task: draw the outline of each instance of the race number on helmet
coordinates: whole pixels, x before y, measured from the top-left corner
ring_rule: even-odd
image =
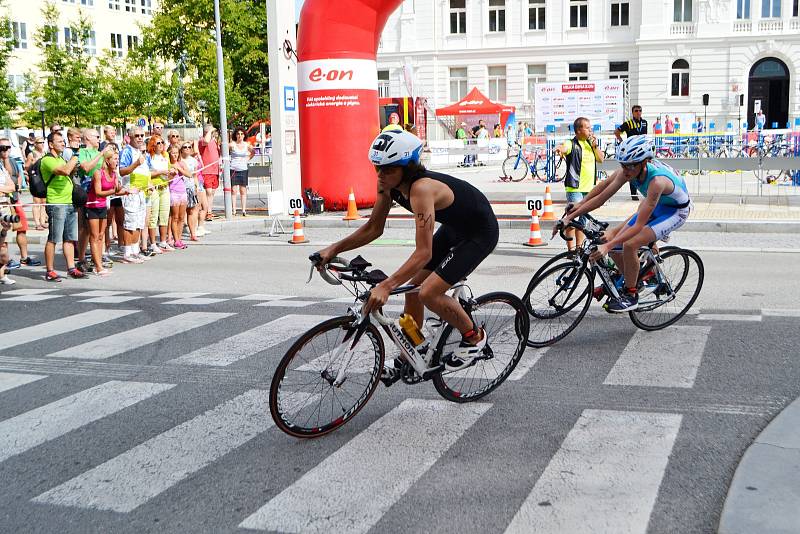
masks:
[[[411,162],[419,162],[423,144],[421,140],[410,132],[404,131],[387,131],[378,135],[372,143],[369,154],[369,158],[372,164],[379,166],[391,165],[394,166],[406,166]]]

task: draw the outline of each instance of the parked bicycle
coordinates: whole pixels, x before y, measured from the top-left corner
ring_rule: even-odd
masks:
[[[503,175],[499,178],[504,181],[520,182],[530,175],[533,180],[557,182],[563,180],[566,173],[566,166],[562,157],[552,153],[548,158],[547,151],[543,148],[538,148],[532,151],[525,150],[523,146],[517,144],[518,150],[503,160],[502,167]],[[552,165],[554,171],[552,180],[548,180],[547,170],[548,164]]]
[[[548,346],[562,339],[575,329],[585,315],[593,298],[599,301],[606,297],[618,298],[622,289],[622,275],[608,256],[603,262],[591,262],[588,257],[603,241],[603,230],[609,225],[596,220],[590,215],[584,215],[586,222],[571,221],[568,226],[583,232],[586,238],[581,246],[572,251],[559,254],[544,264],[532,277],[523,298],[527,311],[533,317],[527,345],[534,347]],[[639,328],[646,330],[658,330],[675,323],[691,308],[700,292],[704,277],[704,263],[694,251],[677,247],[664,247],[659,250],[653,244],[640,250],[639,289],[639,303],[636,310],[628,312],[631,321]],[[570,239],[564,233],[564,226],[559,226],[559,234],[566,240]],[[595,287],[595,278],[599,278],[600,285]]]
[[[349,262],[337,257],[320,270],[321,278],[336,286],[348,282],[352,287],[345,286],[354,297],[354,303],[346,314],[323,322],[307,331],[290,348],[277,367],[271,384],[269,400],[271,414],[278,428],[290,435],[302,438],[318,437],[333,431],[352,419],[369,400],[380,382],[388,387],[399,381],[409,385],[431,380],[438,393],[446,399],[455,402],[475,401],[496,389],[513,371],[525,351],[529,328],[529,318],[521,299],[507,292],[494,292],[474,298],[464,280],[452,288],[451,296],[459,302],[475,323],[485,329],[488,341],[482,352],[468,367],[454,371],[447,371],[444,364],[461,341],[461,332],[437,317],[427,317],[423,331],[427,330],[424,340],[415,344],[395,319],[384,314],[382,309],[367,315],[362,313],[362,306],[369,298],[370,290],[388,277],[380,270],[369,271],[370,263],[359,256]],[[388,366],[384,360],[386,351],[380,329],[397,347],[401,355]],[[418,286],[405,285],[391,291],[392,296],[419,290]],[[313,264],[310,279],[321,258],[317,253],[309,257]]]

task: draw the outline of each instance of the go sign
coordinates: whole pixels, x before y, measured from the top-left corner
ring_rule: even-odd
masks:
[[[295,198],[289,198],[289,214],[292,215],[295,210],[299,210],[300,214],[304,213],[304,203],[301,197]]]
[[[543,214],[543,197],[526,196],[526,210],[530,212],[531,211],[536,210],[538,214]]]

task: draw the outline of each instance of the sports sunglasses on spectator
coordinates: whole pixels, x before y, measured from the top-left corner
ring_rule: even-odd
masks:
[[[185,145],[181,146],[181,149],[190,149],[193,147],[190,145]]]
[[[133,137],[142,137],[143,139],[144,135],[145,134],[134,134]]]

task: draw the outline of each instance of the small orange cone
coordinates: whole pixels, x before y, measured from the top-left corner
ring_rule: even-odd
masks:
[[[542,215],[541,220],[556,220],[553,205],[550,188],[549,186],[546,186],[544,204],[544,210]]]
[[[543,246],[547,244],[542,240],[541,231],[539,223],[539,219],[535,208],[531,213],[530,237],[528,242],[522,245],[532,247]]]
[[[348,201],[347,212],[343,220],[357,220],[361,218],[358,213],[353,188],[351,188],[348,197]]]
[[[301,244],[309,242],[305,237],[302,223],[300,217],[299,210],[295,208],[294,212],[294,216],[293,231],[292,239],[287,242],[293,244]]]

